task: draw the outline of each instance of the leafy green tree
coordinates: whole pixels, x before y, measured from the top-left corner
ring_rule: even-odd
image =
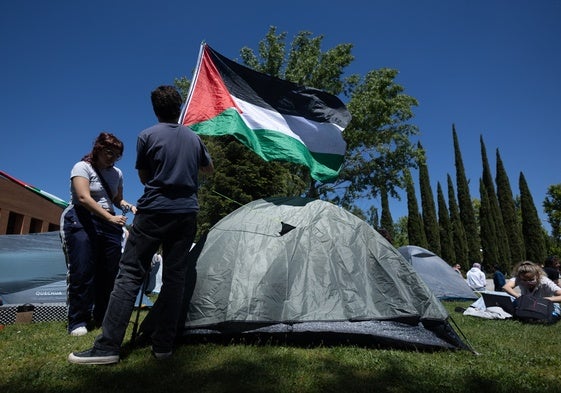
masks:
[[[420,142],[418,142],[418,149],[423,156],[418,165],[419,169],[419,184],[421,200],[423,225],[427,241],[428,249],[437,255],[441,255],[440,236],[433,193],[431,188],[429,174],[426,160],[424,156],[425,152]]]
[[[267,195],[305,195],[330,200],[352,211],[359,211],[354,204],[357,198],[377,197],[382,187],[392,196],[397,196],[396,188],[403,188],[402,168],[415,167],[416,150],[409,140],[410,136],[418,133],[417,127],[409,123],[413,116],[412,107],[417,106],[417,101],[404,93],[404,88],[394,82],[398,71],[386,68],[369,71],[364,77],[354,74],[344,77],[346,68],[353,61],[352,44],[340,44],[325,51],[321,50],[323,35],[313,37],[311,33],[305,31],[297,33],[287,50],[286,33],[277,34],[276,27],[270,27],[265,37],[258,45],[258,54],[248,47],[242,48],[240,52],[241,62],[250,68],[303,85],[319,88],[335,95],[349,97],[348,107],[353,119],[342,135],[347,143],[347,152],[339,179],[335,183],[323,184],[312,180],[306,167],[288,162],[266,163],[253,155],[245,147],[233,148],[240,143],[231,137],[214,138],[211,154],[228,159],[223,163],[215,161],[215,176],[222,182],[220,191],[216,189],[214,178],[209,178],[201,189],[201,194],[208,195],[213,194],[211,207],[220,210],[212,213],[203,211],[206,207],[201,207],[201,221],[209,216],[214,218],[208,225],[231,211],[232,203],[224,201],[218,204],[218,192],[232,199],[239,195],[245,195],[251,200],[261,196],[236,186],[236,180],[244,177],[255,180],[257,175],[264,175],[257,168],[271,166],[276,172],[275,180],[286,177],[285,181],[279,183],[287,187],[281,190],[276,183],[268,193],[262,186],[256,189]],[[184,93],[188,91],[189,80],[180,77],[176,82]],[[237,150],[240,154],[238,158],[218,152],[225,149]],[[236,173],[232,181],[224,180],[223,168],[229,174]],[[227,170],[221,165],[227,165],[234,167]],[[243,197],[235,201],[244,203]],[[255,158],[254,165],[249,165]],[[238,166],[237,160],[242,161]]]
[[[376,197],[383,188],[391,197],[398,197],[396,189],[403,188],[403,168],[415,168],[419,153],[409,139],[418,133],[417,127],[409,123],[413,116],[412,107],[417,106],[417,101],[404,93],[404,88],[394,82],[398,71],[387,68],[368,72],[365,77],[360,79],[353,91],[347,106],[353,118],[343,134],[347,144],[347,152],[339,180],[334,183],[322,186],[324,194],[337,193],[338,197],[333,201],[345,206],[362,197]]]
[[[453,124],[453,140],[455,156],[456,177],[458,198],[458,205],[459,205],[461,221],[463,225],[466,235],[468,250],[468,254],[469,262],[477,262],[481,260],[479,234],[472,202],[469,189],[469,184],[466,176],[460,149],[456,130]]]
[[[511,256],[511,265],[507,266],[509,271],[516,263],[525,260],[525,254],[521,227],[521,223],[515,201],[507,174],[498,149],[496,151],[496,177],[495,181],[497,186],[497,196],[505,229],[507,236],[508,244]]]
[[[408,221],[407,223],[408,239],[411,245],[416,245],[424,248],[428,248],[425,234],[416,196],[414,186],[410,172],[406,169],[405,174],[406,188],[408,211]]]
[[[460,264],[465,269],[470,267],[466,234],[461,219],[458,205],[456,201],[452,178],[448,173],[447,180],[450,218],[452,230],[452,234],[454,249],[454,253],[456,258],[455,262]]]
[[[522,172],[520,172],[519,181],[520,199],[522,218],[522,231],[526,253],[526,259],[534,262],[540,264],[546,259],[546,250],[544,233],[534,201],[524,176]]]
[[[221,137],[217,138],[205,137],[205,143],[213,159],[216,170],[213,175],[203,180],[199,192],[200,213],[199,218],[199,233],[203,233],[223,217],[239,207],[256,199],[275,196],[295,195],[293,190],[301,180],[290,173],[280,162],[264,162],[261,158],[231,137]]]
[[[295,175],[285,163],[265,161],[231,136],[211,137],[201,136],[213,159],[215,170],[213,175],[202,180],[199,195],[200,210],[198,220],[199,224],[197,237],[209,230],[215,223],[239,207],[256,199],[274,196],[286,196],[301,195],[306,189],[306,184],[299,176]],[[189,89],[190,81],[184,77],[175,79],[175,85],[182,94],[186,95]]]
[[[488,215],[484,217],[480,214],[480,220],[488,220],[493,222],[486,223],[486,227],[490,230],[494,230],[494,232],[487,237],[481,232],[481,239],[484,261],[489,265],[489,263],[499,265],[504,272],[507,269],[511,266],[511,256],[509,248],[508,239],[501,212],[497,195],[495,191],[495,187],[489,164],[485,145],[482,136],[480,136],[481,153],[483,170],[482,181],[489,206],[488,207]],[[489,252],[486,252],[484,243],[489,243],[489,238],[493,238],[495,242],[492,246],[494,249]],[[485,259],[485,255],[488,258],[497,258],[493,260]],[[482,203],[483,205],[483,194],[481,194]],[[493,254],[496,248],[496,255]]]
[[[341,44],[322,53],[321,46],[323,36],[312,37],[311,32],[301,31],[295,36],[291,44],[290,50],[287,54],[286,44],[287,32],[277,33],[276,27],[271,26],[263,39],[258,43],[258,56],[250,47],[243,47],[240,51],[241,58],[244,65],[257,71],[302,85],[318,88],[335,95],[342,95],[349,96],[361,77],[355,74],[342,78],[345,69],[355,59],[351,52],[353,44]],[[325,198],[326,190],[333,187],[326,185],[320,194],[318,187],[322,184],[315,181],[310,177],[308,168],[294,163],[283,162],[281,165],[285,166],[291,173],[299,177],[306,187],[302,192],[306,192],[308,197],[317,198],[322,194]],[[349,210],[353,210],[352,203],[341,204]]]
[[[450,264],[455,263],[456,259],[453,243],[453,230],[448,210],[442,188],[439,182],[437,185],[437,194],[438,214],[438,218],[440,241],[441,250],[439,255]]]
[[[544,210],[548,217],[548,221],[551,227],[552,250],[548,253],[551,254],[561,255],[561,184],[549,185],[546,195],[546,197],[543,203]]]

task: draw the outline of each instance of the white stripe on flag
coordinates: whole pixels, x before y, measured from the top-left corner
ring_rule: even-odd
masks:
[[[251,129],[264,129],[273,131],[277,131],[299,141],[306,146],[312,152],[345,155],[346,144],[342,137],[342,128],[332,123],[321,123],[309,120],[305,118],[297,116],[281,115],[279,112],[257,106],[231,96],[242,111],[241,117]]]

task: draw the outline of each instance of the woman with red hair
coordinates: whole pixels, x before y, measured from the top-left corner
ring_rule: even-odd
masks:
[[[102,131],[95,140],[92,150],[73,166],[70,176],[71,202],[61,215],[61,239],[66,258],[68,272],[67,276],[68,332],[75,337],[86,334],[91,326],[100,326],[103,319],[118,268],[122,250],[123,228],[127,219],[125,215],[130,209],[135,214],[136,208],[123,199],[123,176],[121,170],[115,166],[115,162],[121,158],[124,148],[123,143],[112,134]],[[122,209],[122,214],[116,215],[115,207]]]

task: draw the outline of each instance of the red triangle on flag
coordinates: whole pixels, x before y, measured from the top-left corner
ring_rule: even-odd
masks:
[[[227,109],[234,108],[240,113],[242,113],[241,109],[237,106],[223,81],[221,76],[209,55],[206,44],[203,51],[202,59],[200,63],[198,75],[193,89],[183,121],[183,124],[188,126],[202,122],[218,116]]]

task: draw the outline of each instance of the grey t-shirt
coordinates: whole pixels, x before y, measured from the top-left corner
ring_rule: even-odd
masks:
[[[211,158],[205,146],[197,134],[185,126],[173,123],[159,123],[139,133],[137,141],[137,150],[136,169],[145,171],[148,175],[143,194],[138,201],[137,209],[156,212],[169,213],[184,213],[195,212],[199,210],[197,195],[199,185],[198,180],[199,167],[211,165]]]
[[[102,184],[91,164],[84,161],[80,161],[75,164],[71,171],[70,179],[78,176],[89,180],[91,197],[102,207],[114,213],[114,208],[107,192],[104,188]],[[119,187],[123,187],[123,178],[121,170],[115,166],[99,170],[101,174],[110,188],[113,196],[117,195]],[[80,205],[76,192],[70,182],[71,198],[71,203],[74,205]]]

